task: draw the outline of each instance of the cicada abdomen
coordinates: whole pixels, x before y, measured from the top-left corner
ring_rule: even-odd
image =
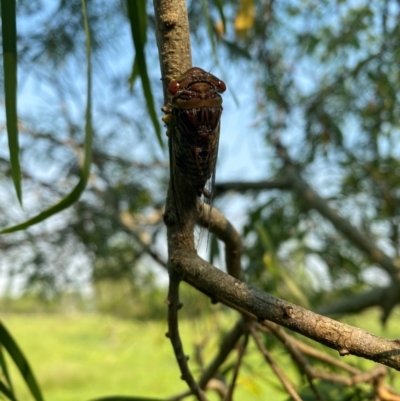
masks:
[[[194,67],[185,72],[182,76],[170,82],[168,90],[172,97],[169,110],[170,114],[168,120],[170,140],[171,164],[171,181],[178,173],[190,187],[200,198],[203,194],[206,202],[211,204],[215,180],[215,171],[218,151],[220,124],[220,119],[222,112],[222,98],[219,94],[226,90],[225,83],[213,75],[199,68]],[[179,200],[179,194],[175,194],[175,198]],[[179,201],[176,206],[179,210]]]

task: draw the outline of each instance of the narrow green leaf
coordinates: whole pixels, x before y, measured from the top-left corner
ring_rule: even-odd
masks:
[[[1,321],[0,323],[0,342],[5,348],[17,367],[21,374],[32,395],[36,401],[43,401],[44,399],[42,395],[39,387],[34,376],[33,372],[30,367],[28,362],[17,344],[5,327]],[[11,399],[16,399],[12,398],[8,397]]]
[[[162,137],[160,123],[156,113],[150,82],[147,71],[147,67],[144,49],[146,42],[147,21],[146,6],[146,1],[131,0],[127,0],[127,9],[130,22],[133,41],[136,55],[135,60],[141,80],[144,94],[148,111],[156,132],[157,138],[162,148],[165,146]]]
[[[4,394],[9,400],[13,401],[17,401],[17,400],[12,392],[6,387],[4,383],[0,381],[0,394]]]
[[[71,193],[54,205],[30,219],[20,224],[1,230],[0,229],[0,234],[10,233],[25,229],[46,219],[58,213],[67,208],[79,199],[86,186],[90,174],[90,170],[92,150],[92,142],[93,134],[91,109],[92,105],[91,95],[92,91],[91,56],[91,52],[90,35],[85,0],[82,0],[82,7],[84,19],[86,38],[87,70],[87,98],[85,131],[84,152],[84,160],[80,179],[78,183]]]
[[[21,170],[19,160],[18,120],[17,113],[17,52],[16,17],[16,0],[1,1],[2,36],[3,50],[4,86],[6,117],[6,121],[12,177],[17,196],[22,207],[21,174]]]
[[[205,18],[208,36],[212,46],[212,50],[213,56],[217,64],[218,66],[219,64],[217,54],[216,45],[215,34],[214,32],[213,21],[209,12],[207,1],[208,0],[202,0],[202,4],[203,12]]]
[[[226,20],[223,8],[223,4],[222,0],[215,0],[215,4],[218,10],[223,26],[223,31],[226,32]]]
[[[132,92],[137,76],[138,78],[139,72],[138,65],[136,57],[135,56],[134,60],[131,74],[128,80],[129,86],[129,88]]]
[[[10,376],[9,375],[9,374],[6,361],[4,357],[3,350],[3,348],[0,344],[0,366],[2,370],[2,372],[5,378],[10,392],[14,395],[14,392]]]
[[[220,64],[217,51],[217,47],[214,23],[209,11],[208,4],[207,0],[202,0],[202,4],[203,12],[205,18],[208,36],[212,47],[212,52],[215,63],[221,71],[223,77],[226,77],[226,74],[224,72],[223,66]],[[225,18],[221,2],[217,0],[216,5],[219,11],[222,20],[224,25],[224,31],[225,29]],[[233,88],[230,88],[230,93],[236,105],[239,106],[239,102]],[[225,82],[229,81],[225,78]]]

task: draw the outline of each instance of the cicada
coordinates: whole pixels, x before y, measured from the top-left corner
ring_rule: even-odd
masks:
[[[215,172],[218,150],[220,130],[220,120],[222,112],[222,98],[220,94],[226,90],[226,84],[221,80],[200,68],[195,67],[190,69],[176,79],[171,80],[168,87],[168,91],[172,98],[167,112],[168,116],[164,119],[167,123],[170,142],[170,154],[172,187],[175,191],[174,182],[175,176],[180,175],[197,196],[203,198],[206,202],[211,204],[215,182]],[[179,218],[179,202],[176,201],[178,218]],[[179,200],[180,194],[174,193],[175,199]]]

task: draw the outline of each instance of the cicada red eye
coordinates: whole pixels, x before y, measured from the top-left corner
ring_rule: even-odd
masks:
[[[180,84],[176,81],[171,81],[168,87],[168,91],[171,95],[175,95],[178,91],[180,87]]]
[[[218,83],[218,87],[220,91],[220,92],[224,92],[226,89],[226,85],[223,81],[219,80]]]

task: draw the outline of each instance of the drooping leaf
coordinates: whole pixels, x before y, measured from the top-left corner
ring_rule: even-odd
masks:
[[[17,114],[17,47],[16,24],[16,0],[8,0],[1,2],[2,36],[3,52],[4,84],[5,103],[6,115],[6,121],[12,177],[17,196],[20,203],[22,206],[21,175],[21,171],[19,159],[18,119]]]
[[[8,353],[20,372],[24,381],[29,389],[32,395],[36,401],[44,401],[41,391],[38,385],[34,375],[27,360],[17,344],[11,335],[5,327],[1,321],[0,324],[0,342]],[[9,393],[13,396],[11,392]],[[12,398],[8,397],[11,399],[16,399]]]
[[[218,10],[222,25],[222,33],[225,33],[226,31],[226,21],[225,14],[223,8],[223,4],[222,0],[215,0],[215,4]]]
[[[9,400],[14,401],[18,401],[15,397],[13,393],[10,390],[10,389],[5,386],[5,384],[0,381],[0,394],[2,394],[6,396]]]
[[[82,0],[82,7],[84,19],[86,38],[87,72],[87,101],[85,117],[86,118],[84,148],[84,158],[83,165],[79,182],[77,184],[70,194],[54,205],[40,213],[34,217],[24,222],[8,228],[1,230],[0,234],[10,233],[23,230],[48,218],[66,209],[79,199],[86,186],[89,177],[90,171],[92,148],[93,129],[92,126],[92,102],[91,98],[92,94],[91,52],[90,34],[86,9],[86,4],[85,0]]]
[[[133,90],[134,85],[139,73],[138,65],[136,57],[135,58],[133,64],[132,71],[130,76],[128,80],[130,90]]]
[[[150,82],[147,70],[147,64],[144,50],[146,42],[147,19],[146,8],[146,1],[127,0],[127,9],[130,22],[132,35],[135,51],[135,62],[133,68],[136,67],[140,76],[145,97],[147,108],[155,130],[156,131],[156,135],[161,147],[164,148],[164,143],[162,139],[160,123],[156,113],[154,99],[152,94]],[[134,70],[131,75],[134,76]]]
[[[203,14],[205,19],[207,30],[208,37],[212,47],[213,56],[216,62],[218,63],[217,51],[216,46],[216,42],[214,32],[214,25],[209,11],[207,2],[206,0],[202,0],[202,2]]]
[[[0,344],[0,365],[2,372],[3,375],[7,383],[9,391],[14,395],[13,387],[10,376],[9,375],[8,369],[6,361],[4,357],[3,350],[3,348]]]

